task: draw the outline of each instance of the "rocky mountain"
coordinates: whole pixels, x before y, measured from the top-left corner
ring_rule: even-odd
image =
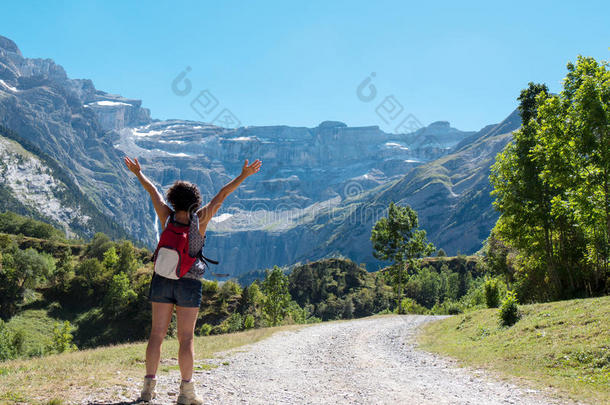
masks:
[[[267,261],[281,265],[315,260],[326,257],[341,256],[347,257],[358,263],[364,263],[369,270],[377,270],[382,264],[373,257],[370,236],[371,228],[380,217],[386,214],[390,202],[409,205],[419,213],[420,227],[426,230],[430,241],[451,255],[459,253],[470,254],[479,250],[498,218],[498,214],[492,207],[491,187],[488,180],[489,173],[496,156],[511,139],[511,132],[520,126],[519,112],[515,111],[499,124],[488,126],[459,143],[445,156],[413,168],[405,175],[374,188],[345,198],[335,200],[333,204],[320,204],[303,210],[286,213],[288,225],[283,227],[281,232],[271,232],[261,229],[254,231],[236,231],[214,234],[214,245],[207,252],[221,256],[239,269],[240,263],[253,262],[252,268],[263,268],[268,266]],[[248,255],[254,249],[258,255]]]
[[[8,129],[0,127],[0,211],[8,210],[47,222],[64,231],[68,237],[80,237],[89,238],[96,232],[103,232],[116,238],[123,238],[129,236],[117,223],[100,212],[72,181],[70,176],[51,158],[35,146]]]
[[[164,190],[177,179],[192,181],[200,187],[205,199],[209,199],[240,170],[243,160],[258,158],[264,161],[262,172],[248,179],[228,200],[210,225],[206,254],[221,259],[222,272],[236,275],[250,270],[338,255],[374,266],[368,239],[373,221],[381,215],[390,200],[409,203],[420,212],[421,221],[433,241],[450,253],[475,251],[489,231],[493,219],[486,174],[495,154],[510,137],[508,133],[519,125],[512,115],[500,126],[490,126],[477,133],[457,130],[442,120],[407,134],[388,134],[377,127],[350,127],[339,121],[326,121],[313,128],[280,126],[224,128],[201,122],[178,120],[154,121],[139,100],[131,100],[97,90],[90,80],[69,79],[63,69],[51,60],[24,58],[16,45],[0,36],[0,124],[16,132],[57,161],[80,191],[105,217],[151,247],[156,243],[157,228],[154,212],[147,196],[123,166],[120,157],[126,154],[138,157],[147,175]],[[460,232],[476,232],[464,237]]]
[[[276,126],[227,129],[198,122],[170,120],[119,130],[120,138],[114,146],[127,154],[141,157],[146,164],[147,172],[163,186],[168,186],[177,178],[185,178],[198,184],[205,193],[211,196],[233,175],[238,173],[245,158],[258,158],[264,161],[264,171],[248,180],[240,189],[233,205],[229,204],[224,209],[252,211],[284,211],[292,209],[305,209],[313,204],[360,193],[403,175],[413,167],[444,155],[461,140],[472,134],[451,128],[448,122],[438,122],[420,130],[421,136],[385,133],[377,127],[348,127],[342,122],[324,122],[314,128]],[[425,141],[435,139],[432,143]]]
[[[143,191],[139,189],[124,167],[121,158],[122,154],[112,146],[112,133],[108,128],[118,128],[122,125],[139,125],[150,121],[148,111],[140,108],[140,101],[128,100],[96,90],[90,80],[74,80],[68,78],[63,68],[49,59],[31,59],[23,57],[17,46],[7,38],[0,37],[0,125],[13,131],[55,160],[60,169],[66,173],[82,195],[94,205],[105,217],[110,230],[115,222],[135,238],[151,243],[155,240],[154,217]]]

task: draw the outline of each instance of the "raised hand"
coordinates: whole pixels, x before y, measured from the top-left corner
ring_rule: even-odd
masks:
[[[137,158],[136,158],[132,161],[129,157],[125,157],[124,159],[125,163],[129,170],[137,176],[141,171],[141,168]]]
[[[262,165],[262,161],[258,160],[258,159],[254,161],[251,165],[248,165],[248,160],[246,159],[243,166],[242,171],[242,175],[246,177],[247,177],[258,172],[260,169]]]

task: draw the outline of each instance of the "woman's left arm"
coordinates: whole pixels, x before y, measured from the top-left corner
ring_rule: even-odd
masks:
[[[262,163],[263,162],[258,159],[248,166],[248,160],[245,160],[241,174],[224,186],[214,198],[203,207],[198,210],[197,213],[199,220],[199,229],[202,236],[205,235],[205,232],[207,225],[211,219],[217,212],[226,198],[239,187],[240,184],[249,176],[256,173],[260,170]]]

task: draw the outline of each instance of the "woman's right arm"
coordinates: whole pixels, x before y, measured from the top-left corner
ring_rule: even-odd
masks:
[[[163,197],[151,181],[142,173],[140,165],[136,157],[133,161],[128,157],[125,157],[124,160],[126,165],[131,172],[134,173],[144,188],[149,194],[153,204],[153,206],[161,223],[162,230],[164,227],[167,219],[171,212],[170,208],[165,202]]]

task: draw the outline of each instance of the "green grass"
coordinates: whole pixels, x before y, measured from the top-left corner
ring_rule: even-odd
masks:
[[[115,386],[117,390],[125,387],[128,376],[139,380],[144,374],[144,361],[146,342],[140,342],[99,348],[36,358],[14,360],[0,363],[0,404],[20,403],[45,404],[52,400],[69,402],[72,398],[85,396],[103,387]],[[202,360],[214,357],[216,353],[259,341],[279,331],[301,329],[304,325],[292,325],[278,327],[257,329],[229,334],[195,337],[196,359]],[[163,359],[178,358],[178,343],[176,339],[167,339],[163,346]],[[162,365],[158,372],[168,372],[179,369],[175,365],[167,366]],[[216,367],[203,362],[198,369],[206,369]]]
[[[499,327],[498,309],[488,309],[471,312],[428,324],[419,336],[419,343],[423,349],[457,358],[463,365],[490,369],[508,378],[539,389],[550,388],[552,393],[562,398],[587,401],[593,404],[610,403],[610,296],[600,298],[573,300],[521,306],[522,319],[510,328]]]
[[[7,324],[7,328],[12,331],[23,331],[24,335],[24,351],[26,355],[39,355],[43,354],[50,341],[55,322],[61,322],[49,316],[46,309],[28,309],[13,317]]]

